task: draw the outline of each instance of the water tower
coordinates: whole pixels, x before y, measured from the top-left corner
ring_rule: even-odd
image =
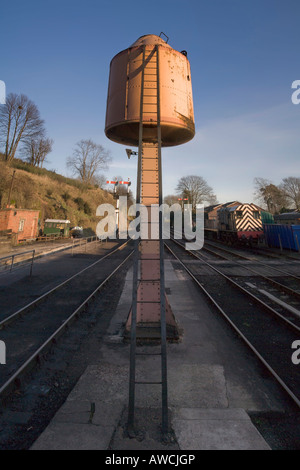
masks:
[[[153,35],[146,35],[141,37],[130,47],[117,54],[111,61],[107,105],[105,131],[107,137],[115,142],[129,146],[138,147],[137,191],[136,202],[147,208],[148,220],[141,220],[141,232],[149,234],[136,242],[133,282],[133,295],[132,308],[126,327],[131,337],[129,418],[129,426],[133,424],[135,377],[136,340],[142,341],[159,337],[161,345],[161,381],[162,387],[163,431],[168,428],[167,406],[166,338],[175,339],[178,335],[176,324],[165,293],[163,253],[164,249],[162,235],[162,215],[151,221],[151,205],[159,206],[163,203],[162,188],[161,147],[168,147],[182,144],[192,139],[195,133],[190,66],[186,51],[178,52],[159,36]],[[156,239],[150,238],[151,230],[158,235]]]

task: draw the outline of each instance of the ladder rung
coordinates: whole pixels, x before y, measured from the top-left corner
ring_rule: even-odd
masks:
[[[142,381],[135,381],[135,384],[155,384],[160,385],[163,383],[161,382],[152,382],[144,381],[146,382]]]
[[[145,356],[161,356],[161,353],[136,353],[136,355]]]

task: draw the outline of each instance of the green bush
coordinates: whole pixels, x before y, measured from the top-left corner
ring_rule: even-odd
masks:
[[[84,211],[88,216],[92,215],[92,210],[90,206],[87,202],[84,202]]]
[[[84,211],[84,206],[85,202],[84,201],[81,197],[78,197],[74,199],[74,201],[77,205],[78,206],[78,210],[85,212]]]
[[[66,203],[71,197],[71,196],[67,191],[63,193],[62,196],[63,199]]]

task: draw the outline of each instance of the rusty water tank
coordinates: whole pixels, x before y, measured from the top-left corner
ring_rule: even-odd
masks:
[[[119,53],[111,60],[108,92],[105,130],[106,136],[113,141],[130,146],[138,146],[139,138],[140,106],[142,77],[143,45],[145,45],[145,70],[143,120],[143,142],[154,142],[157,137],[157,128],[156,69],[155,45],[158,45],[159,53],[160,109],[162,146],[173,146],[182,144],[192,139],[195,133],[190,65],[185,51],[179,52],[175,50],[157,35],[146,35],[139,38],[131,47]],[[151,83],[151,74],[153,74]]]

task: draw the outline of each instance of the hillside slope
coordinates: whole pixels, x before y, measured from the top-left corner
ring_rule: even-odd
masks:
[[[15,173],[10,199],[10,203],[15,205],[18,208],[35,209],[40,211],[39,215],[42,224],[46,218],[69,219],[72,226],[80,225],[87,229],[94,231],[99,220],[96,216],[96,208],[103,203],[109,203],[115,206],[115,202],[111,194],[93,185],[88,186],[81,183],[77,180],[74,180],[44,169],[36,169],[27,165],[20,161],[16,160],[12,165],[8,165],[0,161],[0,202],[1,208],[5,208],[8,202],[9,191],[12,179],[14,169]]]

